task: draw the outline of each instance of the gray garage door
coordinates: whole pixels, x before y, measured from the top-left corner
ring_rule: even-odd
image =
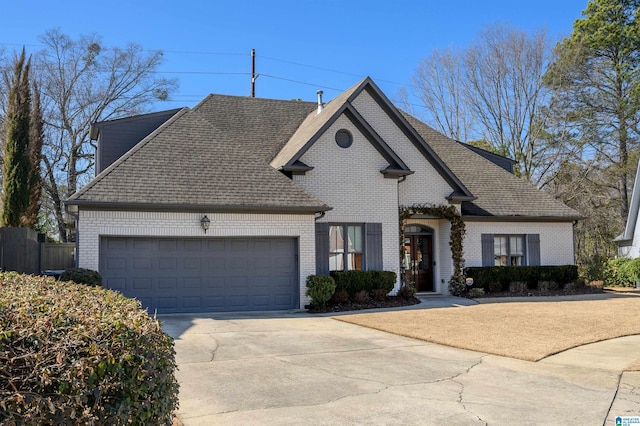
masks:
[[[100,258],[100,269],[105,287],[117,290],[129,297],[136,297],[151,313],[157,309],[157,313],[262,310],[277,310],[297,308],[299,304],[299,290],[297,270],[297,245],[295,239],[215,239],[187,239],[119,237],[103,237],[101,241]]]

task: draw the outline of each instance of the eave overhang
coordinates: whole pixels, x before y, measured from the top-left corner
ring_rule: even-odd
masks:
[[[151,211],[174,212],[201,212],[240,213],[244,212],[261,213],[295,214],[304,213],[312,213],[328,211],[334,209],[326,205],[312,206],[271,206],[249,205],[227,205],[205,204],[170,204],[148,203],[116,202],[88,201],[82,200],[69,200],[64,203],[73,211],[80,208],[90,210],[104,210],[115,211],[119,210],[132,211]]]

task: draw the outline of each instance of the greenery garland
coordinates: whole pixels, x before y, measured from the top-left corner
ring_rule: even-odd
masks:
[[[461,216],[455,206],[449,205],[416,204],[411,206],[400,206],[400,225],[401,251],[404,256],[404,233],[405,221],[415,214],[422,214],[448,220],[451,225],[450,240],[449,244],[451,249],[454,269],[453,274],[449,282],[449,291],[455,295],[459,295],[463,293],[466,287],[463,271],[465,261],[463,257],[463,242],[466,231],[466,228]]]

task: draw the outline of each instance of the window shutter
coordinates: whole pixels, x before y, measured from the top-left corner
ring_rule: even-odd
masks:
[[[316,275],[329,275],[329,223],[315,223],[316,234],[315,238],[316,254]]]
[[[382,241],[382,223],[365,223],[366,244],[365,253],[366,259],[366,263],[365,265],[367,270],[383,270]]]
[[[527,260],[528,260],[527,264],[531,266],[540,266],[541,262],[540,253],[540,238],[539,234],[527,234]]]
[[[482,261],[482,266],[494,266],[494,238],[493,234],[481,234],[481,239]]]

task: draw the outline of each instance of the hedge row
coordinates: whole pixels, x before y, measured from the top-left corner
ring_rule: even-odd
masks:
[[[391,271],[379,271],[375,270],[369,271],[363,271],[353,270],[355,271],[340,272],[334,271],[330,273],[331,277],[335,280],[336,287],[335,292],[346,291],[351,298],[357,293],[364,291],[371,295],[376,290],[380,289],[385,290],[387,294],[392,291],[395,285],[397,277],[395,272]]]
[[[363,298],[385,299],[395,286],[397,276],[395,272],[389,271],[359,271],[337,272],[330,272],[330,276],[314,275],[310,275],[307,279],[306,283],[307,289],[306,293],[311,299],[311,305],[316,308],[322,308],[330,301],[334,304],[344,303],[350,300],[360,304]]]
[[[464,270],[465,276],[474,280],[473,288],[481,288],[486,292],[490,292],[507,291],[511,282],[526,282],[528,288],[533,289],[537,288],[539,282],[555,282],[561,287],[578,279],[578,270],[576,265],[562,265],[560,266],[529,266],[507,267],[494,266],[488,267],[469,267]]]
[[[172,413],[178,407],[178,385],[174,375],[176,367],[173,340],[162,331],[159,323],[142,310],[139,303],[111,290],[41,277],[6,273],[0,275],[0,424],[171,424]]]

